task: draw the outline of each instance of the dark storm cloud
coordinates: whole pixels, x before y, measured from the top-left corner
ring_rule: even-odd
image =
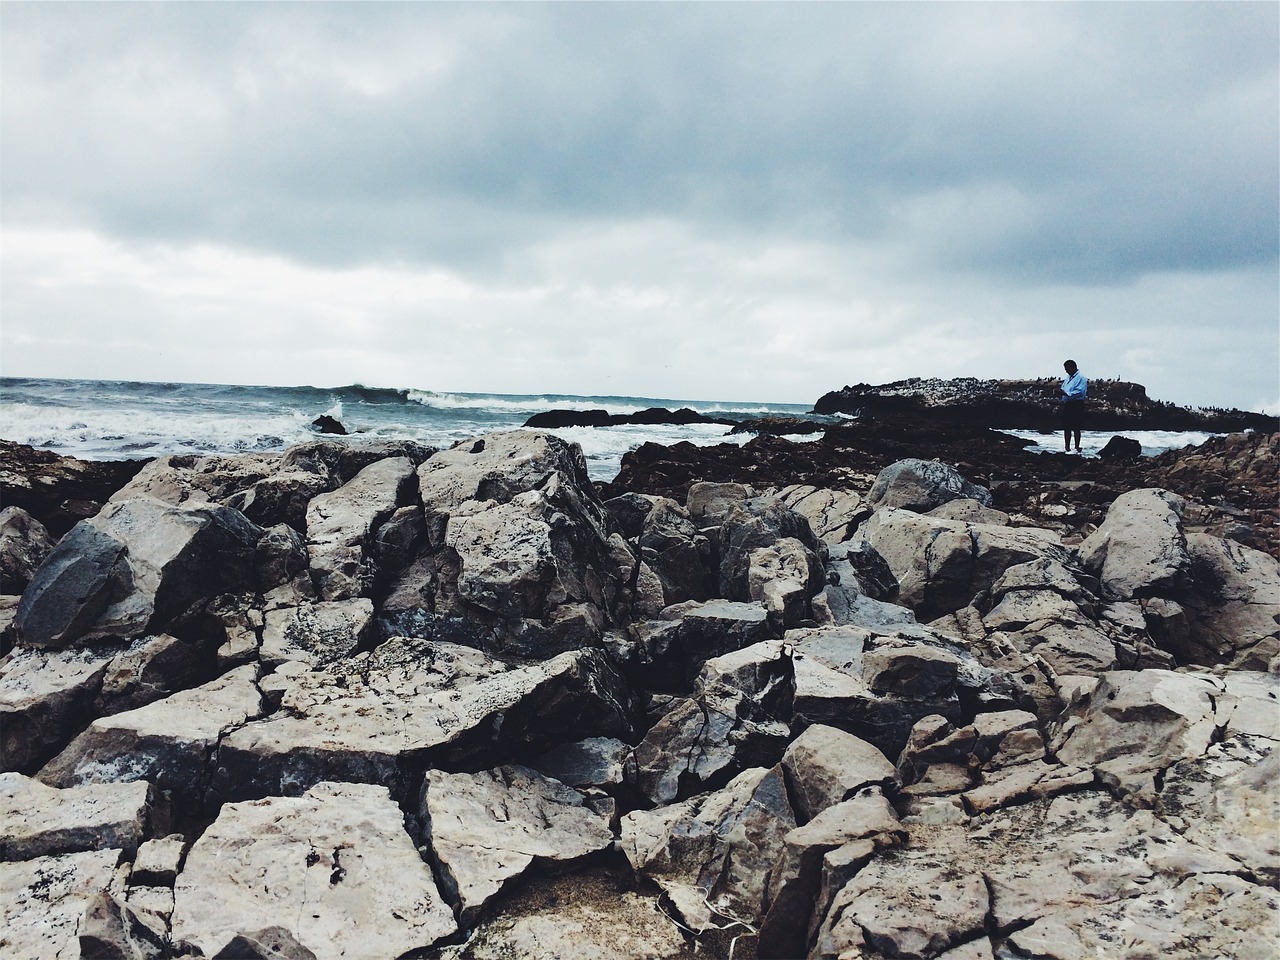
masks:
[[[1155,271],[1215,270],[1269,263],[1277,253],[1277,7],[1273,4],[697,4],[446,5],[436,4],[5,5],[2,194],[8,220],[63,218],[126,236],[239,245],[330,265],[393,259],[494,270],[513,252],[575,224],[665,218],[723,237],[744,231],[802,241],[879,244],[893,251],[896,269],[971,271],[1012,280],[1111,284]]]

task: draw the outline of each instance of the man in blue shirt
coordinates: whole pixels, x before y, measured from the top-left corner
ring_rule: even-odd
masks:
[[[1066,360],[1063,365],[1067,375],[1061,387],[1063,396],[1060,400],[1063,411],[1064,443],[1067,452],[1071,452],[1071,441],[1074,433],[1075,453],[1081,453],[1081,431],[1085,401],[1087,394],[1087,380],[1078,370],[1076,363],[1072,360]]]

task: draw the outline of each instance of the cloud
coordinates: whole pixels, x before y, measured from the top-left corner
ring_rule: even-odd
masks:
[[[1277,12],[1270,4],[329,4],[7,4],[0,38],[0,192],[4,228],[5,368],[102,369],[152,379],[293,377],[428,386],[427,378],[456,377],[448,388],[559,390],[808,400],[844,382],[924,374],[1018,375],[1056,371],[1063,349],[1123,357],[1182,401],[1251,403],[1280,394],[1275,361],[1280,200],[1277,164]],[[107,316],[123,346],[78,356],[68,345],[100,337]],[[1239,360],[1222,382],[1205,383],[1203,350]],[[215,322],[228,344],[193,348],[191,332]],[[1123,351],[1158,337],[1166,363]]]

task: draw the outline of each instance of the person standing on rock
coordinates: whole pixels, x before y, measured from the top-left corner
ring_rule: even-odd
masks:
[[[1078,370],[1075,360],[1064,361],[1064,369],[1067,375],[1061,387],[1063,395],[1060,401],[1063,413],[1064,444],[1066,452],[1070,452],[1073,434],[1076,454],[1081,452],[1081,432],[1085,402],[1087,394],[1087,380]]]

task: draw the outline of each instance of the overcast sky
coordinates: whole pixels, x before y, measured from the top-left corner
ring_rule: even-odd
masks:
[[[810,403],[831,388],[920,376],[1056,376],[1070,356],[1088,377],[1140,381],[1156,399],[1257,409],[1280,407],[1280,3],[708,3],[2,4],[0,15],[0,374],[21,376],[322,385],[353,383],[450,391],[596,394]]]

